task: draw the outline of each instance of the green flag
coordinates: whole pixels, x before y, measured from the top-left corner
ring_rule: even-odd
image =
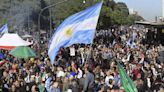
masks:
[[[126,73],[126,72],[120,64],[121,63],[117,62],[118,64],[118,68],[121,79],[121,82],[124,88],[124,91],[127,92],[138,92],[136,87],[135,86],[133,82],[130,78]]]

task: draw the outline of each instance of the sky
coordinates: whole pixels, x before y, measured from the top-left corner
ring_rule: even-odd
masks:
[[[139,15],[140,15],[146,19],[146,20],[150,21],[154,21],[155,20],[155,16],[161,16],[162,14],[162,3],[161,5],[162,1],[163,0],[114,0],[117,2],[121,2],[119,1],[124,2],[127,4],[127,5],[129,9],[133,9],[137,11],[138,11]]]

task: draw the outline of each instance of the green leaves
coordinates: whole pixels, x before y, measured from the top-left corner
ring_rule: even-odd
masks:
[[[30,28],[35,30],[37,27],[38,19],[38,15],[41,9],[44,7],[63,1],[61,0],[0,0],[0,25],[2,25],[8,21],[10,23],[8,23],[12,31],[13,29],[11,28],[21,28],[19,29],[21,32],[21,29],[27,29],[27,22],[30,27]],[[135,22],[134,21],[143,19],[143,18],[137,15],[129,15],[129,11],[127,6],[125,3],[119,2],[117,3],[113,0],[103,0],[103,5],[103,6],[101,10],[100,16],[98,24],[97,29],[107,29],[114,25],[121,25],[132,24]],[[80,11],[98,2],[102,1],[102,0],[67,0],[66,2],[62,3],[48,9],[44,12],[43,12],[41,20],[41,29],[48,30],[50,29],[49,21],[52,20],[53,23],[51,24],[56,25],[52,28],[55,28],[59,26],[63,20],[67,18],[67,17]],[[50,20],[50,15],[49,11],[51,10],[52,11],[51,14],[51,18]]]

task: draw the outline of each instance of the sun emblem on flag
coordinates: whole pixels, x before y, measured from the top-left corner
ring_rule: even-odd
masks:
[[[70,37],[71,36],[73,32],[72,28],[68,28],[65,33],[66,33],[66,36]]]

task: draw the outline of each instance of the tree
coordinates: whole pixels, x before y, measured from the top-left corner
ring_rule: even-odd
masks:
[[[8,23],[10,30],[8,31],[14,31],[14,30],[22,32],[23,30],[27,30],[27,27],[33,28],[33,22],[35,22],[31,19],[30,15],[31,16],[33,11],[38,11],[40,9],[39,6],[40,2],[39,4],[38,0],[0,0],[1,1],[0,6],[3,6],[1,7],[0,8],[0,10],[3,9],[3,14],[0,14],[1,17],[2,15],[4,16],[0,18],[0,22],[1,20],[2,22],[1,21],[0,25],[7,23]],[[29,24],[29,26],[26,25]],[[7,20],[5,21],[2,20]]]
[[[103,1],[103,5],[102,7],[98,24],[97,29],[107,29],[114,25],[122,25],[131,24],[135,22],[133,21],[131,21],[136,19],[132,19],[135,17],[130,17],[128,8],[126,4],[121,2],[116,3],[114,0],[105,0]],[[82,0],[70,0],[65,3],[59,4],[61,5],[57,5],[54,7],[52,7],[53,13],[52,12],[53,21],[54,21],[56,25],[55,27],[57,27],[60,23],[61,25],[61,22],[69,16],[78,12],[92,5],[93,5],[98,2],[102,0],[84,0],[87,2],[83,3]],[[53,3],[56,3],[60,1],[61,0],[54,0]]]
[[[133,15],[129,15],[127,19],[128,23],[128,24],[132,24],[136,21],[144,20],[141,16],[134,14]]]
[[[60,2],[62,1],[60,0],[0,0],[0,25],[2,25],[7,22],[9,24],[10,28],[10,30],[20,30],[20,31],[24,30],[28,30],[29,27],[34,31],[36,32],[38,21],[38,16],[41,10],[42,9],[47,6],[50,5]],[[122,25],[133,24],[135,20],[139,20],[144,19],[138,15],[129,15],[129,11],[128,8],[125,3],[119,2],[117,3],[113,0],[104,0],[100,15],[99,21],[98,24],[97,29],[107,29],[114,25]],[[69,0],[64,3],[59,4],[44,11],[42,14],[41,19],[41,29],[45,30],[49,30],[50,26],[50,25],[49,21],[52,20],[54,25],[53,27],[55,28],[59,26],[59,24],[69,16],[78,12],[96,3],[102,1],[100,0],[84,0],[87,2],[83,3],[83,0]],[[52,10],[52,19],[50,19],[50,9]]]

